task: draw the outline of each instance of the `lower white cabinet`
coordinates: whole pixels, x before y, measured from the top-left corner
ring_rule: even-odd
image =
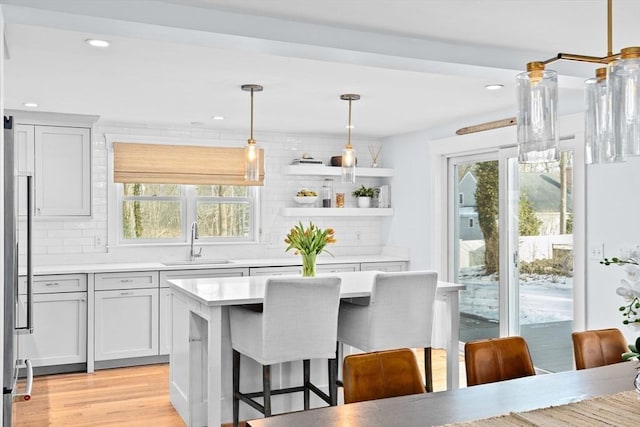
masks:
[[[82,363],[87,363],[87,292],[62,292],[54,293],[33,294],[33,334],[18,335],[18,350],[19,358],[29,358],[35,367]],[[24,324],[26,316],[26,295],[19,295],[19,305],[18,314],[20,323]]]
[[[131,289],[100,291],[95,291],[95,360],[100,361],[136,357],[153,356],[158,355],[158,303],[158,288],[145,288],[143,289]]]

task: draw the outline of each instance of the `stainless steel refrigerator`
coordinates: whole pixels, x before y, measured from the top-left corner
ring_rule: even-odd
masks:
[[[13,422],[13,402],[17,399],[30,400],[31,390],[33,375],[30,360],[19,357],[18,342],[18,333],[33,333],[33,309],[31,232],[33,214],[32,177],[21,174],[18,170],[17,154],[19,150],[15,147],[13,117],[4,117],[4,141],[3,145],[4,157],[4,278],[3,343],[4,348],[3,367],[3,427],[10,427]],[[27,276],[27,312],[24,324],[18,321],[17,314],[19,273]],[[17,388],[19,368],[26,368],[25,389],[20,393]],[[21,199],[26,201],[26,209],[21,219],[19,209]],[[19,226],[26,226],[25,232],[21,234]],[[21,257],[19,251],[25,249]]]

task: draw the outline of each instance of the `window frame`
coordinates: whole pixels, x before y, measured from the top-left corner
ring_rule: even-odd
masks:
[[[233,237],[229,236],[215,237],[200,237],[197,243],[202,244],[257,243],[259,220],[260,192],[256,186],[247,187],[247,197],[232,197],[198,196],[196,190],[196,185],[178,184],[181,193],[176,196],[124,196],[124,183],[111,183],[115,187],[116,197],[115,209],[113,213],[116,219],[115,243],[119,246],[137,246],[141,245],[148,246],[155,245],[188,244],[191,224],[197,220],[197,205],[199,201],[215,201],[219,203],[245,201],[249,204],[249,229],[247,237]],[[176,238],[152,238],[126,239],[123,235],[124,228],[123,219],[123,203],[128,200],[153,201],[178,201],[182,204],[180,208],[181,222],[181,235]]]

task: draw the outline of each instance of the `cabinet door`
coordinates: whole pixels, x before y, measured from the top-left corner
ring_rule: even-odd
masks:
[[[58,365],[76,363],[87,363],[87,292],[70,292],[66,293],[39,294],[33,295],[33,320],[34,330],[33,334],[18,335],[18,353],[20,358],[30,358],[34,367]],[[26,315],[26,295],[19,295],[19,317],[22,324]]]
[[[208,277],[239,277],[248,275],[248,269],[245,268],[215,269],[164,271],[160,273],[160,298],[159,329],[159,355],[169,354],[171,350],[171,330],[172,326],[171,307],[171,293],[167,280],[174,279]]]
[[[49,126],[35,126],[35,144],[34,148],[35,170],[35,195],[36,216],[87,216],[91,214],[91,151],[90,130],[86,128],[76,128]]]
[[[158,355],[158,288],[153,289],[143,289],[95,292],[95,361]]]

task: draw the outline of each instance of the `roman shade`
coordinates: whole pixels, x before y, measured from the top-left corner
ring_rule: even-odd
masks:
[[[114,142],[114,182],[125,183],[159,183],[172,184],[261,186],[264,185],[264,159],[263,150],[259,149],[259,181],[245,181],[245,169],[244,148],[151,144],[120,142]]]

